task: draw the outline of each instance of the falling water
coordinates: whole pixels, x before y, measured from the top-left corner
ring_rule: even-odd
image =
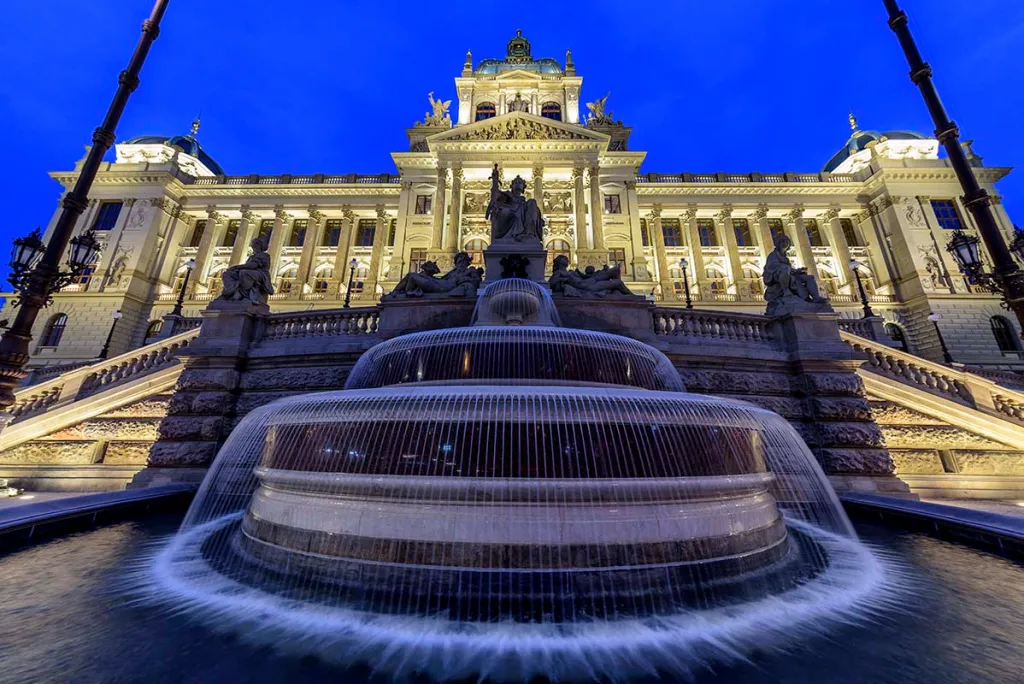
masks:
[[[498,281],[484,290],[471,328],[415,333],[378,344],[359,360],[345,390],[287,398],[251,412],[233,432],[216,458],[178,535],[154,558],[148,588],[156,596],[250,638],[346,663],[365,662],[387,672],[520,679],[542,674],[565,679],[621,678],[661,671],[684,671],[699,663],[742,656],[750,648],[789,645],[790,640],[869,613],[891,600],[894,587],[884,563],[859,542],[811,452],[779,415],[738,401],[688,395],[665,354],[636,341],[607,334],[559,328],[550,295],[529,281]]]

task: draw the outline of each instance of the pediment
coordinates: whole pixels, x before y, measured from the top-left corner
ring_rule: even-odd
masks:
[[[503,71],[495,76],[494,81],[520,80],[526,80],[541,81],[545,79],[537,72],[524,69],[512,69],[514,70]]]
[[[607,144],[610,139],[608,135],[590,130],[578,125],[566,123],[522,112],[514,112],[465,125],[431,136],[426,140],[432,148],[435,144],[488,141],[558,141]]]

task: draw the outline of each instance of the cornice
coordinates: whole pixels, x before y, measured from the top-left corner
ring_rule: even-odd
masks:
[[[859,183],[798,184],[758,184],[754,183],[688,184],[640,183],[636,185],[638,197],[689,196],[710,196],[714,197],[733,196],[822,196],[826,195],[855,197],[864,193],[864,186]]]

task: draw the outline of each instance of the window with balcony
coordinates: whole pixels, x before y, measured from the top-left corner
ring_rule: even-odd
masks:
[[[991,330],[1001,353],[1018,353],[1020,348],[1014,328],[1005,316],[993,316],[990,320]]]
[[[678,247],[683,245],[681,226],[679,219],[662,219],[661,223],[665,247]]]
[[[848,246],[853,247],[857,247],[862,246],[853,221],[847,218],[840,219],[840,224],[843,234]]]
[[[482,102],[477,105],[475,115],[475,121],[480,121],[491,118],[496,116],[496,107],[494,103],[486,102]]]
[[[93,229],[97,231],[108,231],[114,229],[123,205],[119,200],[112,202],[102,202],[97,213],[96,218],[93,224]]]
[[[482,266],[484,262],[483,251],[487,248],[488,244],[487,242],[481,239],[475,239],[468,242],[464,245],[464,250],[471,258],[473,266]]]
[[[308,221],[303,219],[299,219],[293,221],[289,238],[287,245],[294,247],[303,247]]]
[[[621,204],[619,195],[604,195],[604,213],[609,214],[621,214]]]
[[[343,219],[327,219],[324,225],[324,232],[322,244],[328,247],[334,247],[339,245],[342,231]]]
[[[740,247],[747,247],[754,246],[754,241],[751,233],[749,221],[746,219],[733,219],[732,223],[737,245]]]
[[[714,220],[710,219],[697,219],[697,226],[700,245],[704,247],[715,246],[719,246],[718,238],[716,232]]]
[[[274,219],[263,219],[260,224],[258,234],[259,237],[269,240],[272,234],[273,228],[275,223]]]
[[[359,219],[357,229],[356,247],[372,247],[374,243],[376,227],[376,219]]]
[[[241,219],[233,219],[229,220],[223,236],[222,241],[220,246],[225,247],[233,247],[235,243],[241,224]]]
[[[199,247],[207,226],[207,220],[197,220],[188,244],[189,247]]]
[[[410,272],[418,273],[424,263],[428,260],[427,253],[427,249],[410,249]]]
[[[804,224],[808,239],[812,247],[820,247],[825,245],[821,234],[820,227],[816,219],[805,219]]]
[[[962,222],[956,206],[954,200],[931,200],[931,205],[933,209],[940,228],[948,230],[959,230],[963,228]]]
[[[781,219],[771,218],[767,220],[769,232],[772,240],[772,245],[767,245],[768,251],[772,250],[780,237],[786,234],[783,222]]]
[[[561,105],[556,102],[550,101],[542,104],[541,111],[541,116],[558,121],[562,121],[562,114]]]
[[[66,314],[62,313],[57,313],[48,320],[44,328],[43,333],[40,338],[40,347],[55,347],[59,345],[65,330],[68,318]]]
[[[417,195],[414,212],[417,215],[427,215],[432,213],[432,197],[429,195]]]

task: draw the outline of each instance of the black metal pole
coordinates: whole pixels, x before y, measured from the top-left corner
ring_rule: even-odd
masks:
[[[183,301],[188,285],[191,273],[194,267],[192,268],[186,268],[186,274],[184,278],[182,286],[179,291],[176,303],[171,313],[172,316],[182,316],[183,305]]]
[[[24,366],[28,362],[32,328],[40,312],[47,303],[51,286],[59,271],[59,264],[70,240],[77,220],[88,204],[88,195],[103,158],[115,140],[115,130],[130,96],[139,84],[139,73],[153,42],[159,34],[159,25],[167,8],[168,0],[157,0],[149,17],[143,22],[141,35],[127,68],[118,77],[119,85],[101,126],[94,131],[91,146],[74,187],[63,199],[61,212],[42,258],[27,280],[15,320],[0,340],[0,411],[14,403],[14,390],[25,376]]]
[[[686,304],[685,308],[689,309],[693,308],[691,297],[689,290],[688,281],[687,268],[682,269],[684,282],[684,286],[685,300]]]
[[[937,334],[944,360],[947,365],[953,362],[953,360],[951,356],[938,323],[938,314],[932,314],[928,317],[933,323],[933,325]]]
[[[864,288],[858,268],[853,269],[864,313],[864,318],[870,318],[875,316],[870,306],[868,297]]]
[[[354,278],[354,274],[355,268],[353,265],[350,269],[350,276],[343,306],[343,308],[350,308],[351,295],[353,286]]]
[[[910,68],[910,79],[920,90],[936,127],[936,137],[944,147],[964,193],[963,202],[973,217],[994,264],[993,276],[1001,287],[1005,303],[1015,314],[1024,333],[1024,275],[1015,262],[1000,231],[990,205],[991,198],[978,182],[959,140],[960,131],[954,121],[950,120],[932,79],[932,69],[923,59],[910,31],[907,15],[899,6],[897,0],[883,0],[889,16],[889,25],[898,38]]]
[[[116,325],[120,319],[120,315],[116,314],[98,358],[104,360],[108,358],[109,348]]]

